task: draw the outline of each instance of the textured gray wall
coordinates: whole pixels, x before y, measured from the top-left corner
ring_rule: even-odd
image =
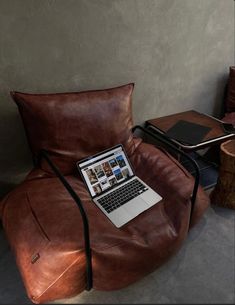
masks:
[[[211,114],[217,114],[220,105],[228,68],[234,61],[234,0],[82,0],[0,0],[0,170],[0,188],[7,188],[8,183],[20,180],[29,166],[30,157],[21,121],[16,107],[9,96],[9,91],[14,90],[30,92],[58,92],[111,87],[135,81],[133,105],[135,123],[141,123],[146,119],[186,110],[194,109]]]

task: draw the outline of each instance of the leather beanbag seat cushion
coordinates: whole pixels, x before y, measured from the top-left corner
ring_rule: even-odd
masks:
[[[90,108],[90,92],[85,93],[87,104],[72,96],[75,105],[67,107],[65,100],[71,102],[69,98],[54,100],[52,110],[57,107],[57,119],[47,120],[49,127],[44,124],[41,131],[33,129],[39,137],[39,144],[32,131],[31,125],[37,124],[37,113],[32,110],[34,106],[34,95],[28,96],[29,100],[24,100],[24,93],[14,97],[19,104],[33,153],[37,157],[40,149],[47,149],[54,158],[55,162],[66,175],[66,178],[79,196],[82,202],[89,221],[92,256],[93,288],[99,290],[110,290],[119,289],[133,283],[163,264],[179,249],[187,235],[191,209],[190,198],[194,183],[192,176],[173,158],[164,151],[133,137],[132,133],[131,100],[133,85],[128,85],[108,90],[109,94],[96,90],[96,99],[101,93],[102,99],[98,99],[98,103],[108,104],[105,115],[99,120],[100,113],[93,109],[89,134],[79,124],[84,124],[85,120],[77,121],[76,130],[69,128],[76,122],[65,122],[65,128],[61,128],[58,134],[54,131],[56,120],[62,121],[64,114],[69,121],[69,108],[72,112],[72,121],[77,119],[76,115],[89,114],[86,108]],[[35,167],[21,184],[4,198],[0,205],[0,213],[6,234],[13,251],[29,297],[35,304],[76,295],[86,288],[86,264],[84,246],[82,219],[77,206],[59,180],[44,164],[37,162]],[[163,197],[160,202],[119,229],[114,226],[92,201],[89,194],[76,170],[75,161],[85,156],[121,142],[125,147],[136,174],[147,183]],[[209,198],[199,186],[192,221],[192,225],[197,222],[209,204]],[[51,115],[43,109],[47,103],[48,95],[36,100],[38,115],[43,114],[38,125],[39,129],[42,122],[46,122],[45,117]],[[103,139],[97,138],[96,117],[100,125],[107,115],[109,126],[100,126]],[[109,107],[111,112],[116,109],[115,119],[110,120]],[[69,131],[75,133],[68,138],[72,143],[66,141],[66,135]],[[34,112],[34,121],[27,120]],[[50,131],[50,138],[46,139],[48,127]],[[113,138],[107,134],[111,131]],[[120,124],[120,135],[117,129]],[[119,111],[122,118],[119,120]],[[80,135],[81,131],[86,134]]]

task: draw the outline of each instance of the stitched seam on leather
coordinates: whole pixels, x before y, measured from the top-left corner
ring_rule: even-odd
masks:
[[[33,296],[33,299],[36,300],[39,298],[44,294],[45,294],[46,291],[56,284],[61,277],[75,264],[79,259],[80,261],[80,257],[79,257],[73,261],[62,273],[58,276],[56,280],[53,280],[55,281],[51,283],[41,294],[37,296]]]
[[[47,240],[49,242],[51,241],[47,234],[46,233],[44,229],[40,223],[36,215],[31,206],[29,197],[27,191],[26,193],[26,197],[28,205],[29,208],[31,213],[32,213],[32,217],[33,221],[35,224],[35,225],[38,229],[38,231],[42,237],[43,238]]]
[[[160,208],[160,212],[163,218],[165,218],[168,223],[174,234],[175,235],[177,235],[177,233],[173,224],[171,220],[167,214],[164,209],[164,208],[163,204]]]

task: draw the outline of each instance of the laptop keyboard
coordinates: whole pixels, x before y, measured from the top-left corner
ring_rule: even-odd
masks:
[[[97,200],[98,203],[105,209],[107,213],[109,213],[113,211],[127,202],[136,197],[142,193],[148,190],[148,188],[137,179],[135,179],[130,182],[110,193]]]

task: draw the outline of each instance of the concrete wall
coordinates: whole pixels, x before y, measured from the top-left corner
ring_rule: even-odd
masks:
[[[135,123],[141,123],[146,119],[191,109],[195,109],[210,114],[218,114],[223,90],[229,66],[234,63],[234,0],[57,0],[0,0],[0,170],[0,189],[6,188],[12,183],[21,179],[30,166],[30,156],[20,118],[16,107],[9,96],[9,91],[14,90],[30,92],[58,92],[111,87],[135,81],[133,105]]]

